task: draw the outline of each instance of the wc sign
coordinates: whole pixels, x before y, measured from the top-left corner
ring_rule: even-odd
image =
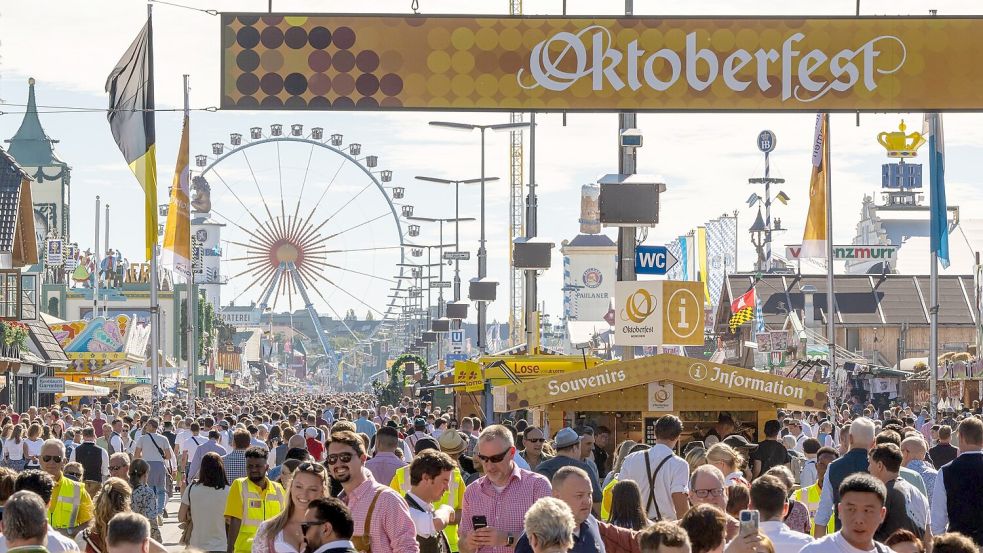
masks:
[[[464,348],[464,329],[458,330],[451,330],[449,333],[450,349],[452,353],[458,353],[463,352]]]
[[[635,261],[635,274],[664,275],[679,262],[665,246],[645,246],[643,245],[636,248]]]

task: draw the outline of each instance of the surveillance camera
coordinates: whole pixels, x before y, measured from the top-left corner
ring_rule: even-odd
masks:
[[[635,148],[642,147],[643,143],[643,139],[642,132],[638,129],[626,129],[620,132],[620,146],[628,148]]]

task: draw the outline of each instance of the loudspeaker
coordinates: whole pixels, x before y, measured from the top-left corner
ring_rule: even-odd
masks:
[[[630,184],[603,184],[600,188],[600,220],[603,225],[616,226],[653,226],[659,222],[659,184],[633,183]]]
[[[448,319],[457,319],[459,320],[466,319],[468,315],[468,310],[469,304],[465,302],[454,302],[446,304],[446,314]]]
[[[484,301],[488,302],[495,301],[497,292],[497,282],[486,280],[480,280],[476,279],[469,282],[469,292],[468,297],[473,301]]]
[[[513,243],[513,265],[516,269],[529,270],[543,270],[551,268],[551,251],[554,245],[552,242],[540,241],[534,238],[529,239],[525,238],[516,238]]]
[[[431,322],[431,330],[434,332],[449,332],[450,328],[450,320],[447,318],[440,318],[438,319],[433,319]]]

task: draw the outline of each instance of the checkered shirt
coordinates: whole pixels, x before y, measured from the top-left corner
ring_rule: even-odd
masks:
[[[371,548],[372,553],[419,553],[419,545],[416,539],[416,529],[405,501],[398,493],[387,485],[377,482],[370,471],[363,467],[362,471],[366,480],[349,494],[343,492],[339,497],[351,510],[355,535],[364,535],[367,514],[377,490],[382,489],[375,506],[372,519],[368,523]]]
[[[538,499],[551,496],[551,484],[543,475],[521,469],[513,463],[513,471],[505,488],[500,494],[486,475],[482,477],[467,487],[463,498],[462,519],[458,530],[461,542],[474,530],[472,520],[474,515],[484,515],[489,526],[500,531],[513,533],[517,540],[524,530],[524,515]],[[493,547],[485,546],[478,549],[477,553],[512,553],[512,548],[505,546]]]
[[[246,477],[246,473],[245,450],[234,450],[223,456],[223,463],[228,481],[231,482],[240,478]]]

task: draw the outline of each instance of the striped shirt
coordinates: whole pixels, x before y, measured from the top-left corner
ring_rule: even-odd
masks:
[[[372,553],[419,553],[419,545],[416,539],[416,529],[405,501],[399,494],[387,485],[377,482],[370,471],[363,467],[362,471],[365,481],[353,490],[351,494],[343,492],[339,497],[351,510],[355,535],[363,535],[364,529],[368,526]],[[366,517],[377,491],[382,490],[375,505],[372,518],[366,526]]]
[[[524,515],[539,498],[551,496],[551,486],[549,481],[542,475],[521,469],[513,463],[513,470],[508,482],[500,493],[487,476],[483,476],[467,487],[463,500],[462,519],[458,530],[460,541],[474,531],[472,517],[476,515],[486,516],[488,526],[503,532],[511,533],[518,539],[524,529]],[[512,553],[512,548],[505,546],[492,547],[486,546],[478,549],[477,553]]]

